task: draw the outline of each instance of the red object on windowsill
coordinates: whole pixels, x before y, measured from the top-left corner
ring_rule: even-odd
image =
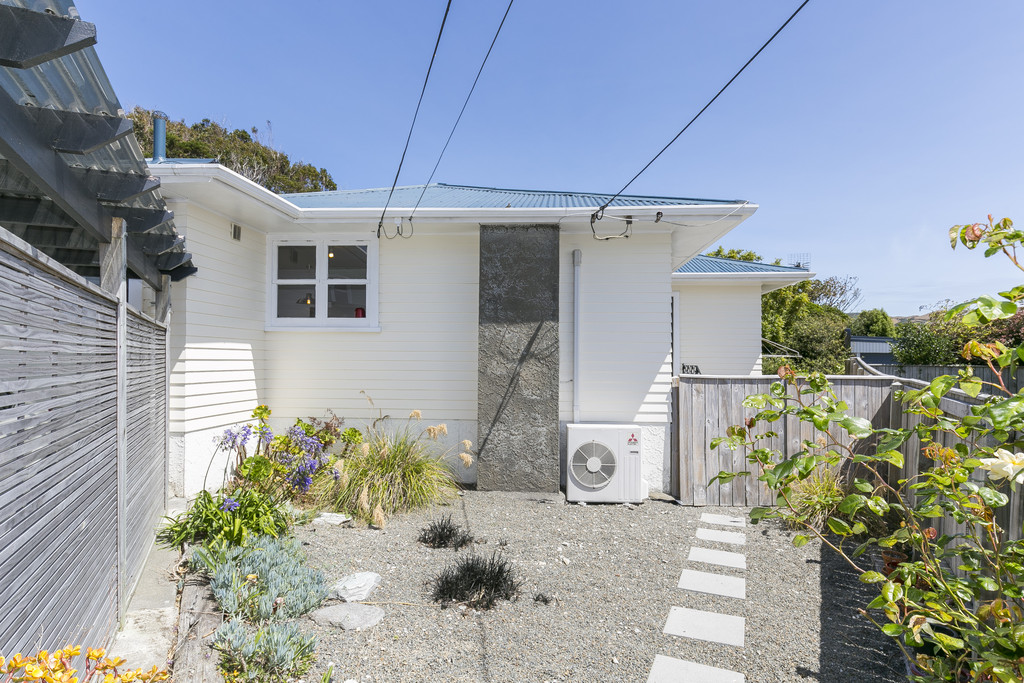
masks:
[[[365,309],[358,307],[354,309],[354,318],[365,318],[366,314]]]

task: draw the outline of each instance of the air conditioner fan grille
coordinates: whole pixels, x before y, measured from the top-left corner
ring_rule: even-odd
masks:
[[[595,491],[605,488],[614,476],[617,466],[615,454],[606,446],[596,441],[590,441],[579,446],[573,454],[570,465],[571,472],[576,481],[585,487]]]

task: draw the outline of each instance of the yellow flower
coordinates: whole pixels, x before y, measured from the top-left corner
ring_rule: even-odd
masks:
[[[87,660],[98,660],[106,656],[106,652],[105,648],[94,649],[90,647],[87,650]]]
[[[74,656],[78,656],[81,652],[81,646],[67,646],[62,650],[63,656],[69,658]]]
[[[43,671],[37,664],[26,664],[24,671],[24,680],[33,681],[42,679],[44,675]]]
[[[1004,449],[997,449],[993,454],[994,458],[982,458],[980,468],[989,472],[988,477],[993,480],[1004,479],[1011,479],[1020,484],[1024,484],[1024,453],[1012,453]]]

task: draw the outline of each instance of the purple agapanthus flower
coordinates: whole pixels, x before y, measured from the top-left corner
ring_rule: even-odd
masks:
[[[232,512],[238,509],[240,505],[237,501],[230,497],[226,497],[221,506],[220,507],[221,510],[229,512]]]
[[[245,447],[246,443],[252,438],[253,428],[251,424],[246,424],[239,427],[226,429],[220,441],[221,447],[231,450],[238,450]]]

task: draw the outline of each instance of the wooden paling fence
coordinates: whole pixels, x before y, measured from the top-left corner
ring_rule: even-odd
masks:
[[[165,508],[166,426],[166,327],[136,312],[0,228],[0,549],[0,644],[6,653],[53,649],[73,642],[95,647],[106,643],[115,630],[153,542],[155,524]]]
[[[725,435],[729,426],[742,423],[758,411],[742,406],[743,399],[750,394],[768,393],[771,383],[778,381],[776,376],[723,376],[685,375],[677,377],[678,393],[673,393],[676,409],[673,442],[676,456],[672,465],[672,493],[683,505],[772,506],[775,498],[755,476],[738,477],[725,484],[707,484],[719,471],[734,472],[746,471],[752,468],[744,452],[710,448],[711,439]],[[925,388],[928,382],[880,375],[830,376],[837,398],[848,403],[850,414],[870,420],[875,428],[897,428],[912,429],[922,421],[922,416],[903,413],[903,404],[894,397],[897,391]],[[788,416],[774,423],[772,430],[779,434],[765,445],[788,456],[798,452],[804,440],[816,441],[822,435],[811,425]],[[913,479],[930,465],[918,437],[914,436],[901,448],[905,467],[886,466],[881,473],[894,488],[900,479]],[[997,511],[997,522],[1013,538],[1021,538],[1024,519],[1024,488],[1010,493],[1010,503]],[[955,388],[942,399],[940,407],[947,414],[962,417],[968,414],[972,405],[983,403],[984,397],[973,398]],[[940,534],[964,533],[965,529],[947,517],[935,518],[935,527]],[[843,434],[840,442],[857,452],[874,453],[874,440],[853,441]],[[945,448],[953,448],[960,439],[948,433],[936,433],[936,441]],[[985,472],[977,471],[976,476],[981,480]],[[795,398],[795,390],[790,386],[790,396]]]

